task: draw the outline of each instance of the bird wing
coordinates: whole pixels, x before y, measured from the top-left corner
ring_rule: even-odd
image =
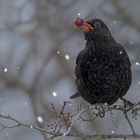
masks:
[[[81,82],[80,77],[80,69],[78,65],[79,65],[79,62],[82,58],[81,59],[83,52],[82,50],[78,55],[76,59],[75,73],[75,83],[78,89],[80,88],[80,82],[81,84],[80,80]],[[80,94],[79,89],[76,93],[71,96],[70,95],[70,99],[72,99],[76,98],[80,96]]]
[[[79,87],[78,83],[80,82],[80,78],[81,74],[80,65],[81,61],[83,61],[83,57],[85,52],[84,48],[82,51],[80,51],[76,59],[75,73],[75,82],[78,87]]]

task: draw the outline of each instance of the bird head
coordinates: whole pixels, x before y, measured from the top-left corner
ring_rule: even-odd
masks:
[[[80,27],[84,32],[85,36],[85,39],[88,40],[100,41],[104,40],[107,41],[109,39],[113,39],[113,38],[108,28],[104,22],[99,19],[95,18],[97,19],[93,19],[86,21],[85,21],[82,19],[78,17],[74,22],[76,26]]]

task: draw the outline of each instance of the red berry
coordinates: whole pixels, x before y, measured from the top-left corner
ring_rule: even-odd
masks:
[[[76,17],[78,18],[74,21],[75,25],[80,26],[82,26],[84,21],[78,17]]]

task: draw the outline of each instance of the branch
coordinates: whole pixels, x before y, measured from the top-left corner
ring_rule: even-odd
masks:
[[[123,139],[130,138],[140,138],[140,134],[136,134],[136,133],[132,124],[129,118],[127,113],[132,110],[132,114],[134,118],[138,115],[138,111],[140,110],[140,102],[130,105],[124,104],[124,106],[122,105],[116,105],[110,106],[106,104],[97,104],[93,106],[89,106],[85,107],[81,106],[76,108],[76,111],[72,112],[66,112],[66,110],[65,108],[71,103],[65,101],[61,107],[61,108],[58,112],[58,107],[56,108],[52,103],[51,105],[51,109],[53,112],[56,119],[57,120],[53,123],[49,125],[47,125],[47,128],[41,128],[33,125],[29,125],[25,123],[23,123],[18,120],[14,118],[9,115],[8,116],[0,114],[0,118],[7,120],[9,120],[13,122],[13,125],[7,125],[7,126],[0,122],[0,127],[1,127],[0,131],[4,130],[5,129],[11,129],[16,128],[21,126],[39,131],[42,133],[52,135],[48,138],[51,140],[60,137],[69,136],[87,138],[125,138]],[[133,133],[134,134],[126,134],[128,135],[122,134],[114,134],[90,135],[84,135],[79,133],[75,134],[71,133],[71,130],[74,125],[76,121],[76,120],[89,121],[95,120],[98,117],[104,117],[106,112],[110,112],[112,115],[112,111],[120,111],[124,113],[125,115],[125,117]],[[84,118],[84,114],[88,112],[89,110],[93,115],[93,117],[88,119],[86,118]]]
[[[73,120],[69,127],[67,131],[64,135],[68,135],[70,132],[72,128],[72,127],[77,119],[79,119],[79,118],[81,115],[83,113],[90,108],[88,106],[87,108],[80,111]]]
[[[133,133],[133,135],[136,135],[136,131],[135,133],[134,128],[129,118],[127,113],[125,113],[125,117]]]
[[[14,125],[10,126],[6,126],[1,123],[0,122],[1,129],[0,130],[7,129],[16,128],[22,126],[33,129],[38,130],[38,131],[50,134],[53,134],[45,129],[43,129],[39,127],[31,125],[26,124],[21,122],[14,118],[9,115],[8,116],[0,114],[0,118],[5,118],[3,119],[9,120],[15,123]]]

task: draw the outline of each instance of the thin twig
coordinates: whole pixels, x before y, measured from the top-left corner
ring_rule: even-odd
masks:
[[[14,125],[6,126],[4,124],[0,123],[1,131],[5,129],[11,129],[16,128],[22,126],[39,131],[42,133],[51,135],[49,138],[50,140],[56,138],[64,136],[69,136],[87,138],[124,138],[122,139],[131,138],[140,138],[140,134],[136,134],[136,133],[132,124],[128,116],[128,112],[139,108],[140,104],[140,102],[139,102],[135,104],[135,103],[131,106],[127,106],[127,104],[124,104],[124,106],[120,105],[121,106],[116,105],[112,106],[101,105],[102,108],[100,108],[100,103],[99,105],[84,107],[86,108],[80,108],[80,110],[76,110],[76,113],[69,113],[71,112],[65,113],[66,102],[64,102],[64,104],[60,110],[60,111],[57,110],[53,104],[52,105],[51,107],[58,120],[58,121],[51,125],[52,126],[54,127],[53,131],[49,130],[49,125],[47,129],[38,127],[33,125],[29,125],[25,123],[23,123],[14,118],[9,115],[8,116],[0,114],[0,118],[1,118],[12,121]],[[128,123],[133,133],[134,134],[128,135],[119,134],[99,135],[84,135],[77,133],[76,135],[71,133],[71,130],[75,123],[78,119],[86,120],[87,119],[83,118],[83,114],[87,112],[87,111],[91,111],[91,113],[95,116],[91,119],[90,117],[89,121],[95,120],[98,117],[102,117],[100,116],[103,112],[105,116],[105,113],[109,111],[113,111],[114,110],[123,112]],[[67,127],[66,128],[66,133],[65,131],[61,132],[62,127],[64,128],[65,126],[69,126]],[[133,116],[133,113],[132,114]]]
[[[128,116],[127,111],[125,114],[125,118],[127,121],[132,131],[133,135],[136,135],[136,133],[132,124]]]
[[[82,113],[83,113],[88,109],[89,109],[89,107],[87,108],[82,110],[82,111],[79,112],[73,120],[68,129],[66,133],[64,134],[67,135],[70,133],[70,132],[72,128],[72,127],[77,119],[79,118]]]

